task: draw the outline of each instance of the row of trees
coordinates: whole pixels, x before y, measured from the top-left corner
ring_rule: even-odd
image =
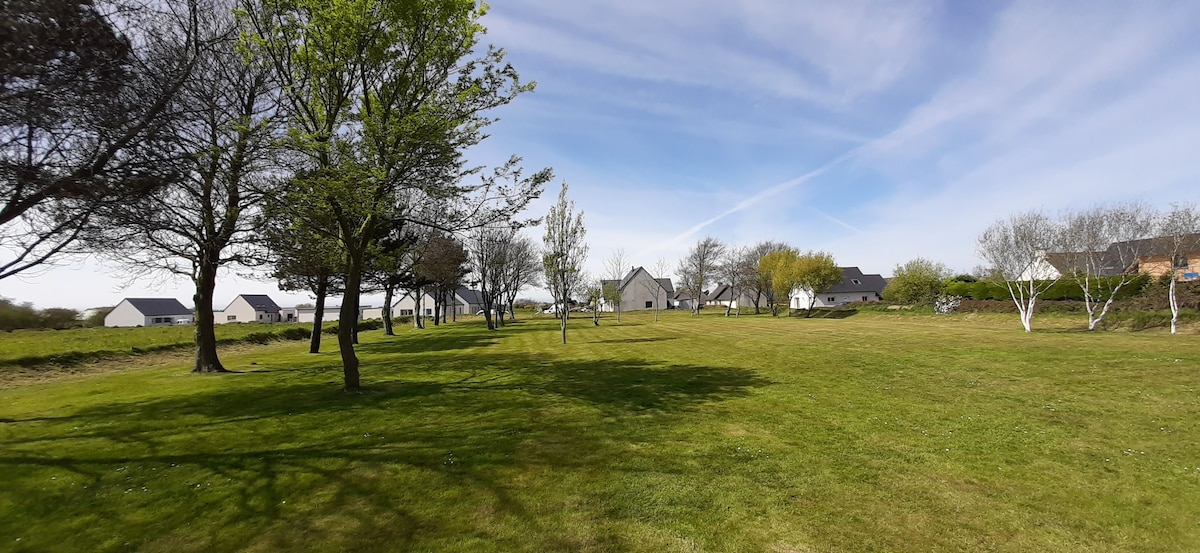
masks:
[[[1171,332],[1175,334],[1179,310],[1176,294],[1177,273],[1189,266],[1189,254],[1200,252],[1200,211],[1192,205],[1174,205],[1166,211],[1160,211],[1141,203],[1128,203],[1067,212],[1055,218],[1037,210],[1018,213],[994,223],[978,238],[978,253],[989,265],[988,276],[1003,282],[1019,312],[1023,327],[1030,332],[1035,305],[1040,296],[1061,278],[1073,278],[1082,289],[1089,330],[1095,329],[1109,311],[1119,292],[1137,278],[1139,264],[1161,264],[1163,272],[1169,275],[1169,303],[1172,311]]]
[[[754,306],[756,315],[764,306],[777,317],[781,309],[787,310],[796,291],[805,291],[809,299],[805,316],[811,316],[817,292],[841,281],[842,273],[831,254],[820,251],[803,252],[783,242],[765,241],[750,247],[729,246],[712,237],[706,237],[693,246],[677,267],[681,290],[695,298],[692,305],[694,312],[699,313],[702,296],[715,281],[729,286],[730,300],[726,305],[726,316],[730,316],[733,303],[748,299]]]
[[[439,286],[422,248],[449,236],[467,236],[475,229],[518,228],[531,222],[515,218],[551,178],[549,169],[525,176],[518,156],[491,170],[466,165],[462,152],[483,140],[491,111],[532,90],[504,60],[504,51],[480,44],[486,7],[471,0],[326,2],[317,0],[192,0],[180,3],[98,4],[89,0],[3,3],[1,16],[14,31],[0,39],[8,56],[0,71],[0,245],[11,256],[0,261],[0,279],[17,274],[71,252],[102,252],[129,269],[131,279],[162,272],[187,277],[195,284],[197,372],[223,372],[216,350],[211,298],[218,272],[230,266],[271,266],[287,287],[313,290],[319,301],[334,290],[342,295],[340,321],[356,321],[362,291]],[[338,333],[346,390],[360,388],[354,324],[341,324]]]

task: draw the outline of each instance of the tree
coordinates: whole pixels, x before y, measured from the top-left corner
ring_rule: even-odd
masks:
[[[669,301],[671,298],[663,298],[665,291],[665,287],[661,285],[660,280],[668,278],[669,265],[665,258],[660,258],[656,263],[654,267],[654,275],[657,286],[654,286],[655,301],[654,308],[654,321],[657,323],[659,319],[659,313],[660,307],[664,301]]]
[[[522,234],[515,234],[511,237],[505,262],[502,268],[503,299],[503,305],[508,311],[510,320],[515,320],[515,302],[520,291],[527,287],[536,285],[542,268],[537,249],[533,239]]]
[[[229,265],[251,265],[257,263],[258,217],[263,191],[269,186],[270,146],[274,136],[274,93],[265,67],[256,64],[239,51],[232,12],[203,13],[208,34],[229,37],[209,44],[195,60],[191,78],[181,86],[170,109],[177,114],[168,124],[172,137],[161,139],[184,156],[175,164],[177,179],[138,198],[103,204],[93,215],[100,225],[84,242],[108,254],[139,278],[150,272],[190,278],[194,288],[196,350],[193,373],[226,372],[218,357],[213,315],[213,297],[218,271]]]
[[[345,289],[341,319],[357,319],[363,272],[370,252],[381,235],[406,223],[452,231],[481,227],[508,220],[538,195],[551,174],[546,169],[529,178],[522,177],[517,156],[471,185],[467,178],[481,175],[479,169],[463,169],[462,152],[486,137],[481,130],[492,121],[484,113],[506,104],[533,86],[521,84],[515,70],[504,62],[503,50],[476,48],[485,29],[479,22],[487,8],[470,0],[417,0],[401,3],[366,0],[350,3],[333,3],[316,0],[244,0],[243,11],[256,28],[254,34],[283,88],[289,124],[289,147],[304,155],[322,179],[307,193],[327,207],[334,224],[329,229],[345,251]],[[346,390],[360,389],[359,360],[354,350],[352,327],[342,324],[338,334]],[[415,202],[438,202],[456,211],[433,221],[411,212]]]
[[[944,264],[919,257],[900,265],[896,265],[893,275],[883,291],[883,299],[890,302],[905,304],[932,304],[945,289],[945,280],[951,276],[952,272]]]
[[[495,330],[503,324],[503,302],[505,282],[505,267],[509,262],[510,251],[516,231],[510,227],[485,227],[473,230],[470,241],[469,261],[474,278],[478,284],[488,330]]]
[[[1146,251],[1151,243],[1145,240],[1152,233],[1155,217],[1154,211],[1144,204],[1135,202],[1113,206],[1100,206],[1067,214],[1061,247],[1065,258],[1082,290],[1089,321],[1088,330],[1094,330],[1104,318],[1120,290],[1135,279],[1136,275],[1129,270]]]
[[[690,249],[688,255],[680,260],[677,272],[681,280],[681,288],[694,296],[694,314],[698,315],[701,308],[705,284],[715,278],[726,248],[720,241],[712,237],[706,237]]]
[[[842,281],[842,271],[837,265],[832,255],[826,252],[820,251],[814,252],[810,251],[797,258],[794,266],[795,288],[807,293],[810,302],[805,313],[806,318],[811,317],[818,293]]]
[[[738,302],[738,309],[737,316],[740,316],[742,306],[740,302],[747,289],[756,276],[757,260],[752,257],[753,253],[751,249],[743,247],[730,247],[726,251],[717,271],[721,278],[728,282],[730,296],[730,300],[726,307],[725,317],[730,316],[733,303]]]
[[[567,343],[566,330],[569,317],[569,304],[573,293],[580,284],[582,276],[582,267],[587,257],[588,247],[585,241],[586,231],[584,224],[582,211],[576,212],[574,202],[567,198],[568,185],[564,182],[561,188],[557,201],[550,209],[544,221],[545,233],[543,237],[544,247],[542,258],[546,286],[558,306],[562,341],[563,345]]]
[[[174,97],[192,78],[193,67],[212,36],[200,25],[205,19],[199,2],[116,5],[103,10],[89,0],[15,0],[0,3],[0,116],[0,248],[12,256],[0,259],[0,279],[32,269],[68,252],[84,230],[88,229],[98,208],[135,199],[178,177],[175,165],[183,153],[171,145],[172,130],[168,125],[182,106]]]
[[[1061,243],[1061,228],[1057,223],[1039,211],[1028,211],[1011,215],[1008,219],[998,220],[979,237],[977,244],[977,254],[991,265],[993,280],[1002,280],[1019,312],[1022,325],[1026,332],[1031,332],[1031,322],[1038,297],[1059,279],[1057,271],[1047,271],[1043,269],[1046,253],[1058,250]]]
[[[302,193],[306,186],[301,183],[310,175],[302,174],[288,182],[278,193],[265,196],[262,221],[258,224],[267,253],[266,257],[272,268],[270,275],[276,280],[281,291],[307,291],[315,298],[314,315],[309,352],[315,354],[320,352],[326,298],[344,289],[342,270],[344,266],[343,253],[335,237],[320,231],[331,225],[321,217],[327,215],[322,206],[313,206],[305,203],[311,197]]]
[[[464,279],[469,272],[467,252],[461,243],[448,234],[436,230],[428,234],[427,242],[423,248],[424,254],[415,267],[415,272],[418,278],[429,283],[435,303],[435,313],[434,324],[438,325],[445,316],[446,301],[462,284]]]
[[[785,299],[790,306],[790,297],[792,293],[799,285],[798,265],[799,253],[794,248],[789,247],[782,249],[777,249],[768,253],[759,259],[757,273],[762,281],[770,283],[771,287],[768,295],[768,306],[773,316],[778,317],[780,306],[780,299]]]
[[[1171,325],[1171,333],[1176,335],[1179,310],[1176,291],[1180,273],[1190,267],[1189,255],[1195,255],[1200,249],[1200,212],[1194,205],[1180,204],[1173,204],[1171,209],[1159,220],[1159,233],[1163,243],[1159,254],[1167,256],[1169,280],[1168,299],[1172,314]]]
[[[752,262],[753,268],[753,273],[748,283],[747,290],[752,298],[755,309],[755,314],[759,314],[762,300],[766,300],[773,313],[777,313],[776,298],[769,275],[759,271],[759,261],[768,254],[774,252],[794,250],[791,246],[781,242],[763,241],[750,248],[747,258],[747,262]]]
[[[621,314],[622,284],[626,271],[626,267],[629,263],[628,258],[623,248],[618,248],[604,261],[604,269],[607,282],[601,281],[605,301],[613,306],[616,313],[617,322],[621,323]]]

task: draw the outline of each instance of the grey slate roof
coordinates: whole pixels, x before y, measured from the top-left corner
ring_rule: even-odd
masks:
[[[480,291],[468,288],[464,286],[456,289],[455,293],[470,305],[482,304],[483,302]]]
[[[126,300],[145,316],[191,315],[192,311],[184,306],[177,299],[171,298],[126,298]]]
[[[865,274],[857,267],[842,267],[842,281],[827,289],[819,291],[818,294],[833,293],[848,293],[871,292],[881,295],[883,290],[886,286],[886,281],[880,274]]]
[[[259,295],[243,294],[239,296],[243,298],[257,311],[272,311],[277,312],[281,309],[268,295]]]

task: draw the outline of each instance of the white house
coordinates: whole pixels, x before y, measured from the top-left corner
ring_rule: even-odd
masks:
[[[192,310],[185,307],[177,300],[173,298],[125,298],[105,316],[105,326],[112,327],[163,326],[178,324],[191,324],[193,317]]]
[[[832,287],[817,292],[813,307],[836,307],[855,302],[868,302],[881,301],[883,289],[888,282],[878,274],[863,274],[858,267],[842,267],[842,281]],[[808,309],[809,303],[812,298],[806,290],[797,289],[792,292],[791,309]]]
[[[617,290],[620,295],[620,306],[622,311],[653,310],[657,305],[657,309],[670,309],[675,296],[675,292],[671,280],[667,278],[655,278],[642,267],[635,267],[621,281],[611,280],[602,280],[601,285],[606,291]],[[601,310],[607,312],[614,311],[616,306],[606,300],[601,301]]]
[[[466,287],[459,287],[447,295],[443,313],[443,317],[448,317],[468,314],[472,315],[484,309],[480,292]],[[392,317],[411,316],[419,311],[425,316],[433,317],[434,306],[434,296],[425,292],[419,299],[411,294],[405,294],[398,299],[392,307]]]
[[[754,299],[746,287],[739,291],[739,297],[733,299],[733,287],[728,284],[723,284],[719,283],[716,288],[709,296],[706,304],[737,309],[747,306],[752,306]]]
[[[261,322],[265,323],[282,322],[281,308],[268,295],[256,295],[244,294],[238,296],[222,311],[214,313],[214,322],[218,324],[242,322]]]
[[[316,307],[294,307],[295,312],[296,322],[311,324],[315,322],[315,317]],[[332,306],[326,305],[322,314],[322,322],[338,321],[340,317],[340,306]]]

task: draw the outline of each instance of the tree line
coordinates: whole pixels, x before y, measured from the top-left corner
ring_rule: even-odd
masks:
[[[0,65],[0,244],[0,279],[29,271],[73,253],[97,253],[117,262],[135,279],[154,274],[180,275],[194,282],[196,372],[224,372],[216,350],[212,298],[217,276],[231,267],[267,267],[287,288],[312,290],[319,300],[336,291],[342,296],[340,321],[356,321],[362,292],[446,286],[463,272],[462,262],[441,266],[431,251],[454,258],[450,241],[492,244],[499,229],[518,229],[537,221],[518,217],[552,177],[549,168],[526,174],[517,155],[494,168],[468,165],[463,152],[484,140],[494,111],[535,87],[522,81],[501,49],[481,43],[487,6],[468,0],[326,2],[319,0],[194,0],[164,3],[47,0],[2,3],[4,63]],[[338,334],[346,390],[361,387],[354,324],[341,324]],[[486,286],[493,302],[513,302],[496,285]]]

